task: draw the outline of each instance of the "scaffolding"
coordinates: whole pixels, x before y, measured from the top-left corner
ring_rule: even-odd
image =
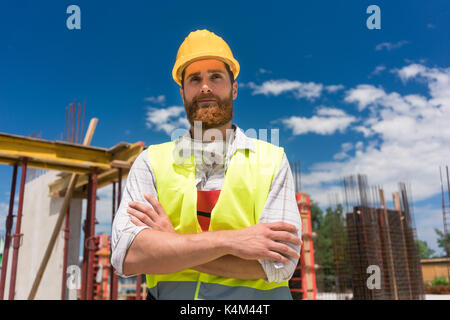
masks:
[[[366,176],[358,175],[356,179],[353,175],[344,179],[344,185],[347,207],[346,221],[347,223],[348,249],[353,291],[353,299],[362,300],[383,300],[387,299],[400,300],[419,300],[424,299],[424,287],[420,263],[416,245],[416,235],[412,211],[408,199],[410,197],[405,184],[399,183],[400,192],[393,193],[394,209],[387,209],[382,188],[369,188]],[[371,268],[377,268],[380,272],[380,286],[373,288],[368,283]]]
[[[28,169],[43,170],[55,170],[61,172],[58,179],[49,185],[49,196],[53,198],[68,197],[66,209],[64,204],[60,214],[66,223],[64,228],[58,228],[59,219],[55,228],[56,236],[64,232],[64,253],[61,298],[65,299],[67,256],[69,233],[68,217],[70,198],[76,198],[87,199],[87,213],[83,228],[84,232],[81,299],[93,299],[94,273],[94,265],[96,248],[95,219],[96,210],[97,190],[102,187],[113,184],[113,218],[121,197],[121,180],[127,176],[133,162],[144,149],[144,142],[139,142],[132,144],[122,142],[109,149],[89,146],[90,142],[86,144],[86,139],[92,127],[92,135],[95,127],[92,119],[86,135],[83,145],[78,143],[83,132],[84,107],[76,106],[75,100],[66,110],[66,121],[63,138],[68,141],[51,141],[38,138],[0,133],[0,164],[11,165],[13,169],[8,215],[6,221],[5,247],[2,262],[2,269],[0,281],[0,300],[4,298],[7,269],[8,265],[9,249],[12,243],[12,260],[9,284],[9,300],[14,300],[19,252],[22,237],[27,236],[21,232],[22,211],[27,173]],[[52,239],[45,254],[28,299],[33,299],[43,273],[52,250]],[[12,230],[14,217],[13,212],[17,177],[19,167],[21,167],[18,206],[14,234]],[[110,299],[117,299],[117,276],[110,277],[112,282],[110,295]],[[109,272],[114,275],[112,265]],[[114,190],[117,182],[118,190]]]
[[[296,193],[296,198],[302,222],[302,239],[303,243],[301,247],[300,258],[297,266],[292,277],[289,282],[290,290],[294,300],[316,300],[317,293],[315,271],[313,239],[314,234],[312,231],[310,204],[310,196],[303,192]]]
[[[316,300],[317,294],[314,253],[313,238],[316,234],[312,231],[311,212],[310,208],[311,204],[309,194],[301,191],[301,179],[300,162],[295,161],[293,174],[296,200],[302,224],[302,243],[299,260],[297,266],[289,283],[291,293],[294,300]]]

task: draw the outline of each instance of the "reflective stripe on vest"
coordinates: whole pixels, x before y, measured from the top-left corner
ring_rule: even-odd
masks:
[[[249,287],[242,286],[232,287],[214,283],[207,283],[201,282],[198,294],[198,299],[205,300],[211,299],[211,297],[220,300],[272,300],[276,299],[281,300],[293,300],[289,289],[284,286],[268,290],[261,290]],[[189,281],[159,281],[157,285],[149,289],[149,291],[155,299],[162,300],[190,300],[194,299],[195,294],[197,287],[197,282]]]
[[[149,289],[149,291],[155,299],[160,300],[192,300],[194,297],[197,285],[197,281],[159,281],[157,285]]]
[[[284,152],[282,148],[257,139],[252,139],[256,147],[256,153],[249,150],[236,150],[229,163],[219,197],[211,213],[209,231],[239,229],[257,224],[267,199],[273,178],[280,166]],[[195,169],[196,165],[194,155],[189,158],[182,158],[176,148],[176,141],[149,146],[148,150],[149,160],[155,175],[158,200],[168,215],[177,233],[198,233],[202,232],[197,216],[197,189],[195,183]],[[176,273],[161,275],[147,275],[147,286],[157,299],[292,299],[287,281],[280,283],[268,283],[262,279],[256,280],[244,280],[222,277],[187,269]],[[196,284],[194,289],[192,283]]]

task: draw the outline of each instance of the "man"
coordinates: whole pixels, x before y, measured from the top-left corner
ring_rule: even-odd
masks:
[[[298,261],[300,249],[301,221],[296,202],[292,174],[283,149],[266,142],[248,137],[233,123],[233,101],[237,96],[237,83],[235,79],[239,72],[239,65],[223,39],[205,29],[190,33],[179,49],[173,72],[173,78],[181,86],[180,91],[191,128],[185,135],[173,141],[151,146],[138,157],[130,170],[122,200],[113,224],[112,243],[112,263],[118,274],[124,276],[146,274],[149,299],[292,299],[288,285]]]

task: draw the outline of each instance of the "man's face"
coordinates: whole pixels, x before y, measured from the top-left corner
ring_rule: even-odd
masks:
[[[201,121],[204,130],[221,126],[232,120],[233,116],[233,101],[237,95],[237,83],[235,82],[231,86],[231,80],[223,62],[215,59],[206,59],[194,62],[187,66],[185,70],[184,83],[184,89],[180,87],[180,93],[183,99],[187,116],[191,126],[194,126],[194,121]]]

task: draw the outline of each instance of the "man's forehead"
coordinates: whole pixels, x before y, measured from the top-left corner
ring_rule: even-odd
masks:
[[[190,74],[199,72],[203,71],[214,70],[214,71],[219,70],[226,72],[225,66],[223,61],[215,59],[202,59],[204,60],[200,60],[193,62],[186,67],[185,72],[186,77]]]

